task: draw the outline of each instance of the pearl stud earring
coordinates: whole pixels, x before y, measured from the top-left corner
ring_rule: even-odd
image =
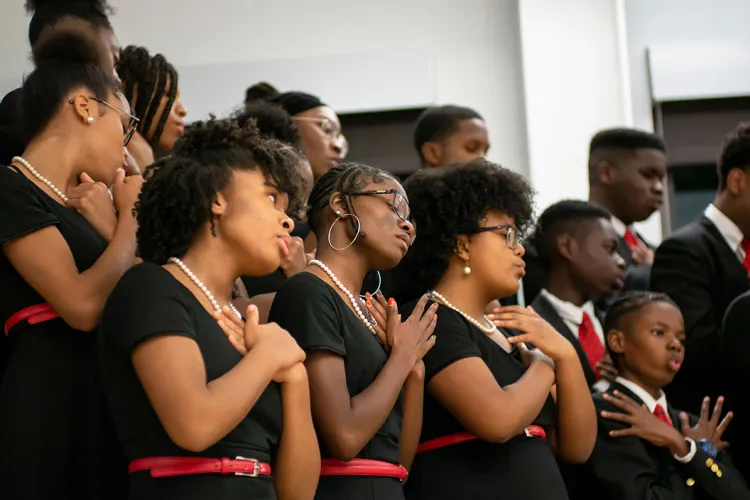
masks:
[[[471,269],[469,265],[469,261],[467,260],[465,263],[465,267],[463,268],[463,272],[465,276],[466,276],[470,275],[471,271]]]
[[[90,116],[88,117],[87,117],[86,121],[89,125],[90,124],[94,122],[94,118]]]

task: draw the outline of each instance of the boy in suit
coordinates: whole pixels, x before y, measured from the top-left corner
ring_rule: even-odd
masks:
[[[723,391],[717,378],[712,375],[720,372],[719,357],[719,333],[722,319],[729,305],[736,297],[750,289],[748,274],[750,267],[750,162],[750,124],[742,124],[726,137],[718,163],[719,191],[714,200],[697,220],[685,226],[666,239],[657,249],[651,277],[652,289],[669,295],[679,306],[684,317],[687,337],[685,363],[674,381],[666,390],[672,400],[687,411],[697,412],[705,395],[715,398]]]
[[[606,378],[614,378],[613,370],[605,349],[604,333],[593,303],[623,286],[625,263],[618,251],[618,238],[611,221],[611,216],[605,209],[584,201],[574,200],[565,200],[550,206],[539,217],[532,241],[540,256],[540,265],[548,276],[547,285],[530,305],[536,312],[572,343],[579,355],[589,386],[598,391],[606,390],[609,384]]]
[[[731,412],[719,423],[722,399],[718,400],[713,414],[709,416],[709,400],[705,397],[699,419],[668,404],[662,387],[669,383],[680,368],[684,354],[683,341],[685,337],[682,315],[677,307],[666,295],[649,292],[632,292],[621,296],[614,302],[606,318],[607,346],[620,375],[604,394],[594,397],[599,416],[597,442],[585,469],[585,480],[578,484],[586,490],[577,492],[572,498],[605,498],[609,500],[643,499],[718,500],[741,500],[750,498],[750,492],[725,451],[727,444],[721,438],[731,418]]]

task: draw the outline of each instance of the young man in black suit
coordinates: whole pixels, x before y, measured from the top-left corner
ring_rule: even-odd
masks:
[[[723,316],[732,300],[750,288],[748,273],[750,269],[750,157],[750,125],[744,123],[726,137],[718,162],[719,191],[714,200],[697,220],[685,226],[663,241],[656,252],[651,278],[652,289],[669,295],[679,306],[685,319],[687,356],[683,368],[673,382],[666,390],[674,402],[688,411],[698,412],[703,396],[717,397],[721,391],[719,379],[714,375],[720,373],[719,354],[719,332]]]
[[[648,290],[650,266],[653,261],[653,247],[634,229],[633,224],[644,221],[660,208],[663,196],[663,183],[667,170],[666,150],[664,142],[657,135],[634,129],[619,128],[600,131],[590,141],[588,166],[590,191],[589,201],[607,209],[611,215],[611,220],[618,237],[618,251],[624,260],[627,267],[624,290]],[[527,274],[523,281],[525,301],[529,304],[546,285],[546,275],[536,261],[539,251],[532,245],[526,248]],[[614,298],[614,294],[600,304],[604,309]]]
[[[530,305],[536,312],[572,343],[578,353],[589,385],[594,390],[603,391],[609,386],[608,379],[613,379],[616,374],[606,353],[604,341],[604,333],[594,303],[602,297],[620,289],[623,284],[625,264],[618,252],[618,238],[611,221],[611,216],[605,209],[584,201],[566,200],[554,204],[545,210],[538,219],[536,229],[531,241],[539,253],[540,263],[548,277],[546,286]]]
[[[584,466],[584,479],[577,483],[581,491],[571,492],[571,498],[619,500],[643,499],[708,500],[745,500],[750,498],[750,492],[725,451],[728,444],[721,438],[732,417],[730,412],[720,423],[722,399],[718,400],[713,414],[709,415],[709,400],[705,397],[699,419],[670,405],[662,389],[679,370],[683,359],[684,323],[679,309],[666,295],[649,292],[632,292],[620,296],[612,305],[605,322],[608,348],[620,374],[607,392],[593,397],[599,414],[597,443],[589,460]]]

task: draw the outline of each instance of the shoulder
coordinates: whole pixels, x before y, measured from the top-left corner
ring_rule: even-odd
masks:
[[[142,262],[135,265],[126,271],[118,282],[113,292],[113,295],[120,290],[126,290],[143,288],[142,293],[152,293],[153,290],[163,291],[165,289],[175,289],[175,287],[169,285],[176,281],[169,272],[159,265],[148,262]]]
[[[308,304],[325,303],[335,306],[335,290],[320,278],[309,272],[304,271],[296,274],[285,281],[278,291],[274,300],[274,305],[290,303],[291,304]]]
[[[15,202],[19,200],[24,200],[38,199],[37,194],[30,183],[24,175],[4,165],[0,165],[0,202],[4,205]]]
[[[137,309],[139,317],[146,317],[153,314],[163,313],[176,305],[181,309],[188,309],[190,305],[189,296],[190,292],[179,283],[169,272],[159,265],[146,262],[142,262],[130,268],[118,282],[107,300],[103,315],[103,323],[105,319],[119,321],[124,316],[133,315],[133,311]]]
[[[678,229],[672,234],[661,242],[657,250],[669,249],[683,246],[687,244],[694,244],[703,241],[710,231],[710,227],[714,224],[702,216],[700,218],[685,225]]]

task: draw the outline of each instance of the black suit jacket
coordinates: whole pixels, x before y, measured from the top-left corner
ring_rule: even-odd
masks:
[[[685,321],[686,339],[684,364],[671,385],[665,389],[674,404],[692,413],[699,413],[702,400],[706,395],[714,399],[723,391],[719,379],[719,333],[722,319],[729,305],[736,297],[750,289],[750,281],[746,270],[714,224],[703,215],[697,220],[685,226],[663,242],[656,251],[651,276],[652,290],[668,294],[680,307]]]
[[[596,376],[589,363],[586,354],[577,338],[557,312],[554,307],[544,295],[539,294],[531,305],[534,310],[563,336],[570,341],[575,348],[582,365],[589,387],[592,387],[596,381]],[[597,318],[602,322],[601,318]]]
[[[731,443],[734,461],[737,468],[747,481],[750,476],[750,398],[748,398],[746,381],[750,379],[750,292],[746,292],[733,301],[729,307],[724,318],[720,341],[720,359],[723,370],[721,377],[725,398],[724,409],[733,411],[735,415],[725,434],[725,439]]]
[[[690,463],[682,464],[675,459],[667,448],[655,446],[649,442],[637,437],[609,437],[609,431],[628,427],[628,425],[605,419],[599,415],[597,441],[589,461],[583,467],[583,480],[578,483],[579,490],[571,492],[571,500],[741,500],[750,499],[750,493],[743,479],[733,466],[728,453],[722,453],[714,460],[709,461],[709,456],[699,448]],[[619,412],[600,395],[595,395],[594,400],[598,414],[602,411]],[[643,403],[636,395],[622,385],[614,383],[607,393],[611,395],[615,389],[627,395],[639,403]],[[668,412],[673,422],[679,426],[679,410],[670,406]],[[721,478],[710,467],[715,463],[721,473]],[[691,424],[698,420],[691,415]]]

